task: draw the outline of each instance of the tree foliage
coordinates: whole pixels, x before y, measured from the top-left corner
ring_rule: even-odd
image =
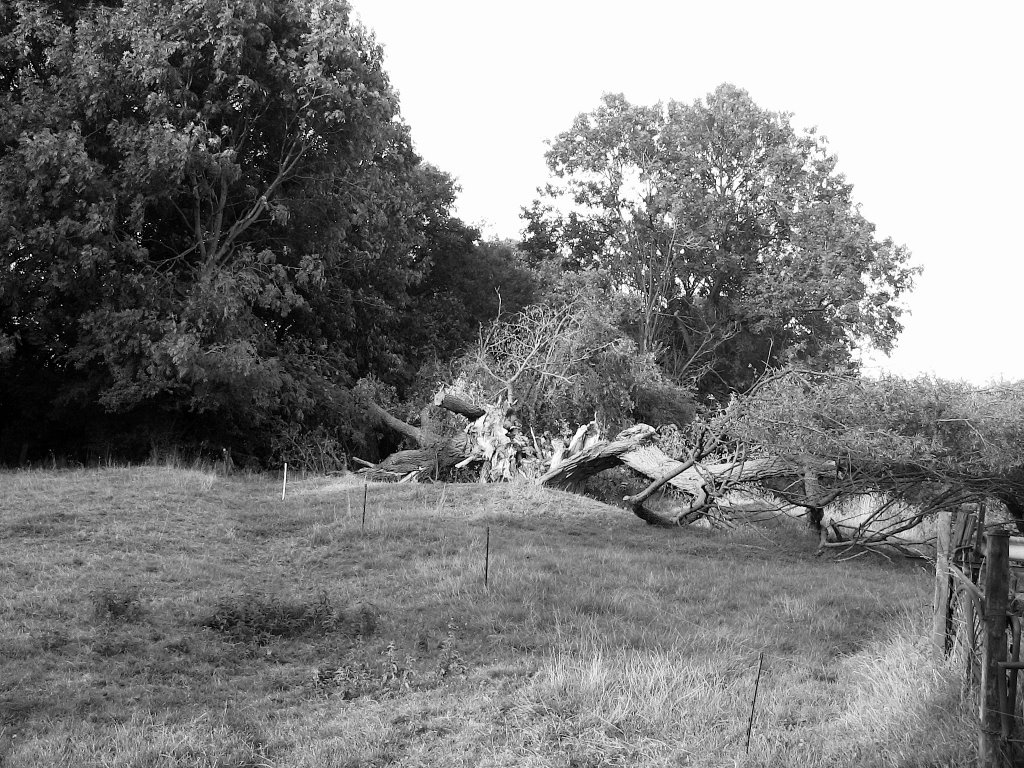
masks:
[[[767,376],[750,396],[736,398],[721,418],[730,435],[772,455],[834,460],[840,472],[831,484],[846,492],[886,491],[898,494],[937,495],[959,502],[974,497],[999,499],[1016,510],[1024,499],[1024,382],[1002,383],[981,387],[929,377],[907,379],[891,376],[868,378],[854,375],[785,370]]]
[[[553,141],[546,159],[554,180],[527,212],[526,249],[534,261],[557,257],[567,269],[603,268],[634,303],[635,334],[642,352],[655,352],[662,366],[679,381],[694,381],[710,392],[745,389],[762,370],[785,361],[826,367],[849,361],[854,346],[868,342],[887,352],[901,329],[899,297],[912,287],[914,273],[906,248],[875,236],[874,226],[863,217],[823,138],[793,130],[788,115],[762,110],[745,91],[725,84],[692,106],[672,101],[650,107],[633,105],[620,95],[606,95],[597,109],[577,117],[572,127]]]
[[[689,392],[665,381],[652,354],[639,352],[635,341],[621,331],[621,308],[602,294],[591,291],[576,293],[529,306],[520,311],[500,318],[480,331],[478,343],[467,351],[460,361],[456,386],[478,401],[507,403],[527,427],[556,434],[594,419],[612,435],[637,420],[656,419],[658,424],[687,423],[694,417],[694,405]]]
[[[399,384],[438,337],[405,339],[402,332],[431,309],[423,306],[423,282],[454,247],[465,262],[474,259],[476,234],[448,214],[455,192],[451,179],[416,157],[372,35],[355,23],[345,0],[234,0],[230,2],[131,0],[110,4],[21,0],[0,11],[0,358],[6,445],[42,440],[43,426],[73,414],[89,432],[130,427],[190,429],[263,456],[294,441],[297,433],[329,432],[342,441],[351,440],[359,420],[349,390],[354,379],[370,371]]]

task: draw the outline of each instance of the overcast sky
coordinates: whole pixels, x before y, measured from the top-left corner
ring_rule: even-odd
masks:
[[[726,81],[746,89],[761,107],[793,113],[796,128],[816,126],[828,139],[867,216],[883,235],[907,245],[925,271],[906,304],[911,313],[894,356],[878,364],[903,376],[923,372],[981,383],[997,378],[1024,379],[1024,271],[1020,229],[1024,197],[1024,158],[1021,143],[1024,89],[1024,2],[978,2],[732,2],[525,0],[513,3],[484,0],[352,0],[357,16],[375,32],[419,154],[459,180],[458,215],[493,236],[518,238],[522,225],[518,215],[547,178],[544,162],[545,141],[568,129],[576,114],[596,108],[603,92],[622,92],[636,104],[673,99],[692,103]]]

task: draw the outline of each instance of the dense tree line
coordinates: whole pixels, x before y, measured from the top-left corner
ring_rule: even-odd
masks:
[[[497,308],[499,287],[513,308],[530,299],[531,281],[500,246],[479,245],[479,234],[450,215],[455,190],[451,178],[417,158],[372,36],[352,20],[346,2],[274,0],[263,2],[39,2],[6,3],[0,17],[0,391],[1,454],[8,463],[50,450],[95,453],[114,443],[122,453],[139,453],[160,440],[225,445],[263,460],[313,439],[335,443],[339,451],[365,446],[373,439],[350,392],[356,379],[371,373],[392,385],[406,387],[424,361],[453,354]]]
[[[611,421],[689,419],[699,402],[745,388],[765,368],[788,360],[819,368],[850,364],[857,343],[889,348],[899,330],[899,298],[914,281],[905,248],[875,237],[821,138],[793,130],[786,115],[761,110],[744,91],[725,85],[697,103],[638,107],[612,95],[553,141],[548,158],[554,181],[528,212],[525,242],[488,243],[451,213],[456,189],[451,177],[418,158],[372,34],[354,21],[346,0],[181,0],[21,0],[0,7],[0,462],[36,461],[54,451],[85,461],[109,454],[135,458],[164,443],[213,453],[225,446],[256,463],[275,460],[335,462],[354,452],[373,457],[383,432],[359,399],[368,391],[404,404],[408,417],[440,381],[520,398],[539,431],[595,413]],[[524,338],[572,359],[546,362],[555,375],[520,370]]]

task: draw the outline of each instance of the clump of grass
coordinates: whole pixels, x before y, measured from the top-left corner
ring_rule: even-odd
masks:
[[[839,752],[854,752],[875,757],[878,765],[974,765],[977,759],[976,742],[972,737],[976,722],[970,701],[957,700],[963,667],[951,668],[950,663],[934,659],[927,637],[927,615],[913,621],[905,619],[895,622],[887,636],[869,642],[863,650],[845,660],[840,673],[849,680],[851,693],[844,713],[833,725],[837,738],[823,740]]]
[[[320,635],[341,631],[365,637],[373,633],[376,627],[376,616],[372,609],[364,605],[348,612],[335,604],[326,592],[322,592],[315,600],[287,598],[278,595],[249,593],[224,598],[218,602],[213,612],[200,621],[201,625],[218,631],[236,640],[264,644],[276,638],[292,638],[302,635]]]
[[[98,588],[91,593],[90,598],[95,618],[102,621],[136,622],[142,617],[143,611],[139,587],[130,585],[106,585]]]

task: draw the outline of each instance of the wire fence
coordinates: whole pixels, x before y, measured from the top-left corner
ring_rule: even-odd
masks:
[[[1002,523],[986,523],[984,506],[962,511],[942,524],[953,525],[945,557],[938,556],[937,582],[947,578],[947,603],[936,606],[937,620],[945,622],[944,652],[952,665],[962,673],[961,694],[978,716],[980,768],[1006,768],[1024,765],[1024,686],[1019,685],[1018,677],[1024,666],[1021,662],[1021,642],[1024,601],[1018,598],[1019,588],[1024,585],[1024,563],[1010,560],[1010,539]]]

